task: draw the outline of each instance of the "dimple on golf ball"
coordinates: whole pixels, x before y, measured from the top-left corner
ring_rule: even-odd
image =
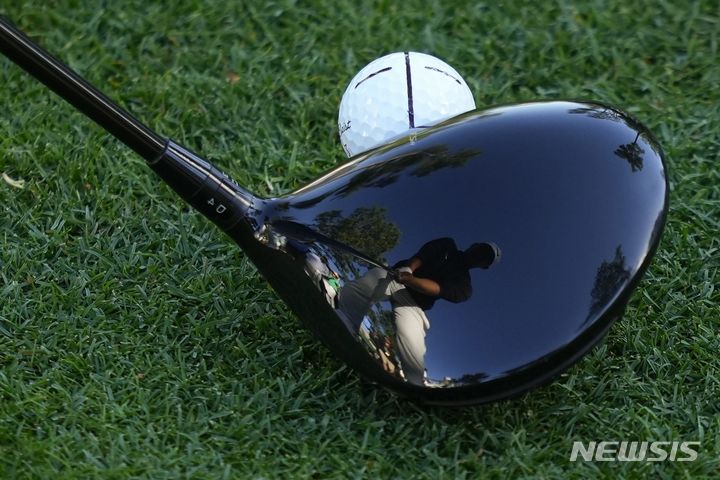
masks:
[[[341,144],[349,157],[359,154],[405,134],[428,127],[475,108],[473,96],[466,83],[456,70],[442,60],[427,54],[412,52],[397,52],[376,59],[361,70],[350,82],[341,100],[338,121]]]

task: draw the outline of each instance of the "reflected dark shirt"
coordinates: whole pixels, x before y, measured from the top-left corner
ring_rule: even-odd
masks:
[[[450,238],[442,238],[425,243],[412,258],[419,258],[423,264],[414,273],[414,277],[432,279],[440,285],[439,297],[429,296],[408,288],[411,295],[418,305],[424,310],[431,309],[438,297],[454,303],[458,303],[468,300],[472,293],[471,280],[468,267],[465,262],[463,252],[458,249],[454,241]],[[397,263],[396,268],[408,265],[410,260]]]

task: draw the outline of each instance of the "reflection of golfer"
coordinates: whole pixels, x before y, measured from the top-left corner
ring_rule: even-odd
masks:
[[[409,292],[419,307],[425,310],[431,309],[437,299],[441,298],[454,303],[464,302],[470,298],[472,290],[469,268],[481,268],[486,269],[496,261],[500,253],[497,245],[486,243],[475,243],[464,251],[459,250],[452,238],[441,238],[424,244],[416,254],[408,260],[400,262],[394,266],[400,271],[398,281],[409,288]]]
[[[442,238],[425,243],[409,260],[398,263],[395,267],[399,270],[398,281],[406,287],[395,294],[393,300],[397,333],[397,345],[406,378],[415,383],[422,383],[424,371],[425,339],[426,331],[431,327],[424,311],[431,310],[438,297],[457,304],[468,300],[473,293],[469,268],[487,268],[494,263],[499,256],[499,250],[494,244],[478,243],[472,245],[464,251],[459,250],[452,238]]]
[[[378,268],[370,270],[366,275],[345,285],[340,293],[339,307],[356,332],[369,308],[376,302],[389,298],[392,302],[396,331],[396,347],[406,379],[412,383],[423,385],[424,372],[425,334],[431,325],[424,311],[430,310],[439,297],[454,303],[463,302],[470,298],[472,291],[469,268],[487,268],[494,263],[499,255],[499,249],[494,245],[485,243],[472,245],[465,251],[459,250],[451,238],[442,238],[425,243],[412,258],[394,265],[398,272],[397,280],[392,279],[385,270]]]

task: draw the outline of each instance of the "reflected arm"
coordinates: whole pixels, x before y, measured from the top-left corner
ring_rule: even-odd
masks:
[[[433,280],[425,278],[420,278],[408,273],[401,273],[399,277],[399,282],[412,289],[420,293],[431,296],[436,297],[440,295],[441,288],[439,284]]]
[[[440,294],[441,288],[439,284],[433,280],[424,278],[415,277],[412,273],[400,272],[398,279],[399,283],[400,283],[418,292],[429,296],[438,297]],[[408,267],[414,272],[422,265],[422,261],[419,257],[414,257],[408,262]]]

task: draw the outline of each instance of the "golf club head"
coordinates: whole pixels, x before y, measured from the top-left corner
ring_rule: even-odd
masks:
[[[256,200],[253,223],[240,222],[229,232],[298,317],[338,356],[370,380],[413,399],[432,404],[457,405],[480,403],[510,397],[547,382],[581,358],[622,314],[661,237],[668,206],[668,191],[662,151],[645,127],[621,111],[600,104],[559,101],[522,104],[466,113],[427,131],[361,155],[293,193],[280,198]],[[438,287],[402,282],[393,269],[403,267]]]
[[[281,198],[263,199],[249,193],[208,161],[154,132],[0,17],[0,51],[148,161],[149,166],[184,199],[233,238],[302,321],[339,357],[372,381],[415,400],[431,404],[458,405],[481,403],[513,396],[546,382],[570,366],[602,338],[612,323],[619,318],[659,243],[668,208],[668,189],[661,149],[644,126],[615,108],[594,103],[540,102],[473,111],[356,157],[303,188]]]

